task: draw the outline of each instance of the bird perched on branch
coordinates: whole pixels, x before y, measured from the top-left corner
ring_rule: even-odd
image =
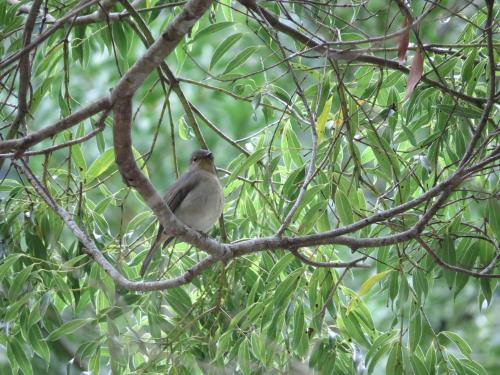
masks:
[[[199,150],[194,152],[191,156],[189,169],[183,174],[178,179],[164,194],[164,200],[176,217],[185,224],[193,229],[204,233],[212,227],[221,215],[223,210],[223,190],[216,173],[213,154],[207,150]],[[141,269],[141,277],[145,274],[151,261],[159,249],[168,245],[174,237],[169,236],[165,234],[164,229],[160,224],[157,236],[143,262]]]

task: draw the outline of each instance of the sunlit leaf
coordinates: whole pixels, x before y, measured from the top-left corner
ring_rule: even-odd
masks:
[[[110,148],[97,158],[90,166],[87,171],[86,175],[87,177],[86,181],[88,184],[100,176],[113,164],[115,155],[114,153],[114,149]]]
[[[371,277],[362,284],[359,291],[360,295],[366,295],[373,286],[374,285],[379,281],[385,277],[388,273],[392,272],[391,270],[387,270],[380,273],[378,273]]]
[[[325,132],[326,124],[329,117],[333,98],[332,95],[326,102],[323,108],[321,113],[318,117],[316,125],[316,128],[318,136],[318,144],[323,139]]]

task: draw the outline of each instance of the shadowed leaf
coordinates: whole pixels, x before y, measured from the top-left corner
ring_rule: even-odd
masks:
[[[401,36],[398,46],[398,59],[400,64],[403,64],[406,60],[406,55],[409,43],[409,30],[408,28]],[[408,17],[405,17],[403,22],[402,27],[405,28],[409,25],[409,22]]]

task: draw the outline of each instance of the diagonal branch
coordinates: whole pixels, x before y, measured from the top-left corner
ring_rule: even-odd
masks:
[[[73,234],[84,246],[84,250],[95,262],[101,266],[119,287],[134,291],[147,291],[162,290],[177,287],[191,282],[197,276],[217,261],[217,258],[209,256],[198,263],[183,274],[177,277],[167,280],[152,282],[134,282],[129,280],[120,273],[106,258],[89,237],[76,223],[73,219],[71,214],[58,205],[47,190],[33,173],[24,159],[20,159],[20,162],[16,161],[14,162],[25,175],[37,193],[46,203],[64,222]]]
[[[30,147],[40,142],[76,125],[82,121],[102,111],[110,108],[110,102],[109,97],[106,96],[75,112],[51,125],[41,129],[39,131],[32,133],[20,138],[8,140],[0,142],[0,152],[9,151],[14,151],[18,154],[23,152]]]

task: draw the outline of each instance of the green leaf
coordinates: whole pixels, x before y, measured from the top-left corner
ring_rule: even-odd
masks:
[[[54,331],[52,331],[46,339],[48,341],[53,341],[57,340],[62,337],[70,334],[81,328],[93,320],[91,319],[76,319],[65,323]]]
[[[468,359],[462,359],[462,363],[463,363],[465,367],[471,371],[471,373],[479,375],[488,375],[487,371],[486,371],[482,365],[475,361]]]
[[[466,375],[466,374],[462,365],[460,362],[453,354],[449,353],[447,358],[450,363],[455,370],[458,375]]]
[[[2,264],[0,266],[0,281],[2,281],[4,277],[8,274],[9,271],[12,272],[12,265],[18,261],[18,259],[23,255],[18,253],[16,254],[12,254],[8,256],[2,260]]]
[[[190,127],[187,123],[184,117],[185,116],[181,116],[179,120],[178,127],[179,136],[181,139],[186,141],[191,139],[195,136],[194,135]]]
[[[353,214],[352,205],[348,198],[346,194],[339,189],[338,188],[335,197],[335,206],[342,225],[348,225],[354,222]]]
[[[284,270],[295,258],[293,254],[289,252],[280,258],[274,265],[270,271],[266,280],[266,284],[268,285],[281,274]]]
[[[228,326],[228,330],[233,330],[243,317],[246,317],[249,313],[251,311],[259,304],[259,302],[255,302],[248,306],[244,309],[238,312],[231,320],[229,325]]]
[[[392,345],[388,344],[382,344],[384,345],[377,346],[375,351],[374,351],[370,361],[367,360],[368,368],[368,372],[370,375],[373,371],[376,365],[382,357],[383,356],[388,352]],[[370,350],[374,349],[372,347]]]
[[[443,78],[449,74],[454,68],[456,64],[460,61],[460,58],[456,57],[455,57],[448,59],[443,63],[437,67],[437,71],[440,75],[438,76],[434,70],[428,74],[428,78],[434,80],[439,80],[440,77]]]
[[[111,25],[114,41],[115,42],[122,57],[126,57],[128,53],[129,46],[130,44],[127,39],[127,35],[123,28],[122,24],[120,22],[116,22]]]
[[[166,294],[166,299],[172,308],[181,316],[186,315],[190,309],[192,305],[191,299],[188,293],[181,287],[169,289]]]
[[[91,182],[103,174],[113,164],[115,155],[114,154],[114,150],[115,149],[111,148],[107,150],[92,163],[88,169],[86,175],[86,184]]]
[[[487,208],[489,224],[491,228],[493,233],[499,242],[500,242],[500,203],[496,200],[491,198],[488,202]]]
[[[89,369],[92,374],[99,374],[100,366],[100,349],[99,349],[94,352],[89,361]]]
[[[192,42],[194,42],[200,38],[201,38],[208,35],[212,36],[215,33],[222,30],[227,28],[235,24],[234,22],[227,21],[225,22],[221,22],[213,24],[210,25],[201,30],[196,33],[192,40]]]
[[[31,264],[31,265],[25,268],[17,274],[13,280],[9,289],[8,296],[9,300],[13,301],[21,293],[22,289],[26,287],[26,282],[32,274],[32,270],[35,264]]]
[[[467,84],[467,90],[466,90],[468,95],[472,95],[473,94],[479,80],[484,71],[487,64],[487,59],[481,59],[481,61],[474,67],[471,78]]]
[[[482,111],[471,107],[450,105],[444,104],[439,104],[435,107],[441,111],[449,115],[453,115],[458,116],[465,118],[469,118],[478,119],[482,117]]]
[[[468,343],[461,337],[457,334],[453,332],[449,331],[441,331],[438,335],[438,340],[439,338],[441,344],[446,344],[446,342],[442,342],[443,337],[447,338],[449,340],[455,344],[461,352],[461,353],[467,357],[468,357],[472,354],[472,350]]]
[[[283,305],[287,301],[290,296],[295,290],[300,277],[303,273],[304,269],[300,268],[289,274],[287,278],[282,282],[278,286],[273,296],[273,302],[277,309]]]
[[[51,287],[56,290],[57,294],[69,305],[72,304],[73,299],[73,295],[67,281],[63,279],[62,275],[57,272],[52,272],[52,277],[51,281],[52,281]]]
[[[267,151],[267,149],[266,148],[262,148],[257,150],[246,159],[245,161],[235,168],[228,179],[227,184],[231,183],[238,176],[244,171],[251,167],[251,166],[255,164],[264,156]]]
[[[387,361],[386,368],[386,375],[396,375],[403,374],[402,351],[401,345],[397,341],[393,346],[391,350]]]
[[[48,364],[50,363],[50,351],[48,346],[46,342],[43,338],[40,330],[37,323],[30,328],[29,333],[29,341],[32,346],[34,351]]]
[[[243,340],[239,347],[238,352],[238,363],[240,368],[244,375],[248,375],[251,374],[250,365],[250,356],[248,344],[248,343],[247,339]]]
[[[477,50],[478,49],[474,48],[471,53],[470,52],[464,63],[462,69],[462,78],[463,84],[467,85],[471,77],[474,65],[475,60],[477,55]]]
[[[414,353],[420,341],[422,334],[422,320],[420,311],[413,301],[412,310],[415,310],[413,314],[410,315],[409,332],[409,350]]]
[[[293,332],[292,339],[293,347],[298,347],[301,341],[302,337],[305,333],[305,327],[304,310],[303,305],[299,302],[295,307],[293,318]]]
[[[246,62],[248,58],[250,58],[253,54],[258,48],[259,47],[251,46],[238,53],[234,58],[230,60],[225,69],[223,73],[224,74],[228,73],[232,71],[240,66]]]
[[[27,323],[28,328],[29,328],[39,321],[40,321],[41,318],[40,307],[41,298],[32,306],[31,306],[29,315],[28,320],[28,325]]]
[[[79,170],[79,171],[84,172],[87,168],[85,159],[81,149],[80,145],[76,145],[71,147],[71,150],[72,158]]]
[[[219,45],[216,49],[214,53],[210,62],[210,69],[212,69],[215,65],[224,55],[232,46],[240,40],[243,35],[242,33],[238,33],[232,35],[228,37],[222,42]]]
[[[375,283],[376,283],[385,277],[388,273],[392,272],[392,270],[388,270],[378,273],[371,277],[362,284],[360,288],[359,293],[361,295],[366,295]]]
[[[389,346],[390,341],[395,338],[398,332],[399,331],[393,330],[392,331],[381,334],[373,341],[372,345],[368,351],[365,358],[367,364],[369,364],[375,356],[379,351],[383,350],[384,346],[387,346],[386,350]]]
[[[429,375],[429,373],[426,368],[424,362],[416,355],[412,355],[410,358],[410,362],[412,367],[415,374],[416,375]]]
[[[369,337],[364,330],[360,320],[357,315],[351,312],[345,311],[341,309],[341,319],[338,323],[343,323],[344,329],[343,327],[342,332],[348,336],[353,338],[357,342],[363,345],[368,348],[371,347]]]
[[[33,370],[31,364],[26,354],[26,352],[17,338],[13,337],[9,342],[7,348],[7,356],[12,367],[15,368],[19,367],[25,375],[33,375]]]
[[[326,101],[321,113],[318,117],[316,125],[316,128],[318,136],[318,143],[320,143],[324,137],[326,125],[328,118],[330,114],[332,102],[333,100],[333,96],[330,96],[327,101]]]

